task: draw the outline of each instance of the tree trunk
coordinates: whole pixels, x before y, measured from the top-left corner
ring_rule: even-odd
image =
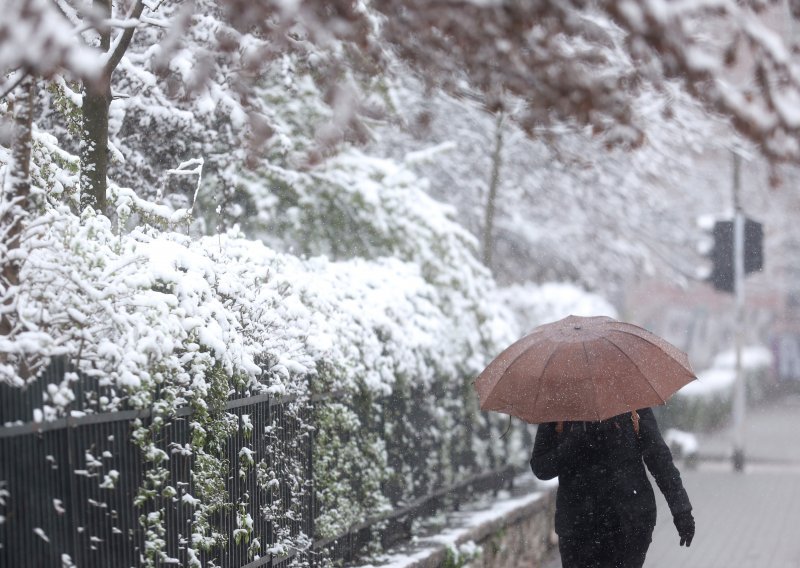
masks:
[[[94,92],[90,90],[84,90],[82,113],[82,129],[83,138],[81,144],[81,209],[91,206],[100,213],[105,213],[107,202],[108,149],[109,106],[111,101],[110,86],[106,85],[106,92]]]
[[[104,214],[107,206],[108,142],[109,109],[111,101],[110,70],[107,70],[96,84],[90,86],[84,85],[82,109],[82,136],[80,154],[81,211],[89,206]],[[111,15],[111,0],[94,0],[93,7],[109,19]],[[100,36],[100,48],[107,53],[110,48],[110,30],[104,29],[99,32]]]
[[[32,142],[32,124],[36,87],[36,79],[31,74],[21,82],[11,109],[15,128],[11,157],[3,187],[3,193],[0,202],[0,275],[0,294],[2,298],[2,312],[0,312],[0,337],[10,334],[12,324],[9,315],[13,301],[14,289],[19,283],[19,273],[22,260],[17,252],[19,248],[22,231],[30,206],[30,173]]]
[[[503,138],[503,124],[504,116],[502,112],[497,115],[495,135],[495,144],[492,156],[492,167],[488,194],[486,203],[484,227],[483,234],[483,262],[491,271],[493,244],[493,238],[495,211],[495,205],[499,183],[500,175],[502,146]]]
[[[108,54],[108,59],[99,82],[88,85],[84,84],[82,111],[81,168],[81,211],[90,205],[101,214],[105,214],[107,206],[107,182],[109,159],[109,139],[108,132],[110,103],[112,99],[111,90],[111,77],[129,46],[136,27],[128,27],[115,44],[115,49],[111,53],[111,34],[108,28],[98,29],[101,50]],[[94,0],[93,5],[96,10],[111,19],[112,0]],[[145,5],[143,0],[137,0],[127,15],[126,20],[138,20],[143,12]]]

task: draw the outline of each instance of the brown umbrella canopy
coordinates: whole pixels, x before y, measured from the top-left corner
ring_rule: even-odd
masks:
[[[640,327],[604,316],[590,317],[569,316],[561,320],[542,325],[509,347],[490,363],[474,382],[482,410],[492,410],[516,416],[530,423],[603,420],[631,410],[663,404],[676,391],[695,378],[686,354],[656,335]]]

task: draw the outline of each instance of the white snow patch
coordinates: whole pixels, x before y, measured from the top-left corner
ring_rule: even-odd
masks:
[[[680,455],[685,456],[696,454],[699,446],[697,438],[693,433],[675,429],[667,429],[664,435],[664,439],[668,446],[672,448],[677,448]]]
[[[715,358],[710,369],[697,373],[697,380],[690,382],[677,392],[675,396],[702,397],[713,396],[733,387],[736,378],[735,363],[735,351],[731,350],[720,353]],[[773,363],[773,354],[769,349],[763,346],[749,346],[742,349],[741,360],[742,369],[748,371],[769,368]]]
[[[43,529],[39,527],[34,527],[33,532],[43,540],[49,544],[50,540]]]

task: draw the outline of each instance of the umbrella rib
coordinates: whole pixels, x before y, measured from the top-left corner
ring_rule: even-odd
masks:
[[[668,357],[680,365],[681,367],[686,368],[684,364],[680,361],[674,357],[660,346],[646,337],[627,331],[623,329],[616,328],[612,328],[612,330],[621,333],[635,337],[644,341],[652,345],[658,349],[662,352]],[[650,333],[645,329],[634,326],[648,333]],[[670,345],[676,349],[679,349],[671,344]]]
[[[497,389],[500,384],[508,375],[506,374],[511,367],[521,358],[527,353],[527,349],[518,355],[506,366],[504,371],[491,390],[493,392]],[[558,345],[556,344],[549,356],[542,372],[542,378],[544,374],[544,371],[558,348]],[[535,410],[535,406],[538,400],[541,389],[541,382],[534,401],[534,404],[532,408]]]
[[[613,345],[624,356],[630,361],[639,372],[651,388],[662,402],[662,403],[666,403],[666,399],[661,395],[653,385],[649,379],[642,370],[632,358],[613,341],[606,337],[602,337],[602,339]]]
[[[591,375],[591,380],[593,388],[595,395],[595,414],[598,422],[600,420],[600,414],[597,408],[598,390],[595,377]],[[587,364],[587,367],[590,367],[590,361],[585,342],[581,342]]]
[[[549,354],[544,366],[540,375],[541,379],[532,407],[532,412],[535,414],[538,401],[541,392],[543,388],[543,384],[545,380],[546,372],[547,368],[551,362],[559,346],[560,345],[556,344],[550,354]]]

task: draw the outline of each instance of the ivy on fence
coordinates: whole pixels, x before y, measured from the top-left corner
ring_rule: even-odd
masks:
[[[328,565],[362,552],[379,550],[382,530],[404,505],[434,499],[439,507],[455,496],[458,485],[499,463],[494,453],[508,451],[507,444],[487,444],[487,435],[497,438],[501,427],[477,411],[470,390],[460,381],[440,391],[400,380],[394,393],[380,397],[366,391],[280,397],[269,395],[230,398],[232,379],[216,368],[206,378],[210,388],[181,408],[169,393],[162,392],[151,409],[89,414],[87,407],[58,422],[14,423],[6,420],[13,405],[5,398],[0,441],[2,456],[18,455],[16,460],[2,460],[0,479],[4,480],[0,530],[0,564],[18,566],[48,564],[55,560],[67,566],[161,566],[173,563],[188,566],[275,566]],[[18,406],[36,403],[26,391],[3,387],[3,397],[17,396]],[[54,373],[73,372],[62,365],[53,365]],[[30,474],[48,469],[48,476]]]

